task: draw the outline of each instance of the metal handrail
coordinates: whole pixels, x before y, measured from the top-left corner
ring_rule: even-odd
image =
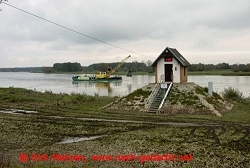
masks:
[[[145,106],[146,111],[148,111],[157,93],[160,87],[158,86],[160,86],[159,83],[156,83],[156,84],[153,90],[152,91],[152,92],[148,98],[147,102]]]
[[[155,96],[158,91],[159,88],[157,87],[159,86],[157,82],[149,97],[148,96],[148,100],[146,106],[146,110],[148,110],[150,106],[150,105],[152,102]]]
[[[167,98],[167,96],[169,93],[172,87],[173,83],[171,83],[168,88],[164,96],[158,109],[158,112],[160,110],[164,103],[166,98]]]

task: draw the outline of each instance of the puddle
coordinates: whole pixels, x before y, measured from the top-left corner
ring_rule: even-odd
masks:
[[[30,111],[26,110],[14,109],[3,109],[5,110],[0,110],[1,113],[16,114],[28,114],[39,113],[36,111]]]
[[[59,144],[63,144],[72,143],[83,141],[91,140],[99,138],[106,136],[108,135],[98,135],[100,136],[96,136],[84,137],[70,137],[66,138],[61,142],[57,143]]]

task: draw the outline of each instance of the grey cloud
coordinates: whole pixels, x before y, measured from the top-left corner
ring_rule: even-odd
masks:
[[[115,45],[128,46],[132,43],[139,46],[134,45],[127,50],[136,50],[143,47],[138,44],[143,45],[143,41],[149,41],[153,43],[146,49],[149,51],[159,53],[162,49],[156,51],[156,44],[160,44],[165,48],[166,43],[173,47],[189,48],[193,52],[193,48],[202,51],[209,49],[219,50],[221,46],[218,45],[218,41],[228,40],[232,33],[231,41],[236,40],[237,36],[241,37],[243,31],[245,37],[249,37],[250,33],[248,30],[250,26],[250,2],[243,0],[236,1],[230,0],[212,0],[208,1],[192,0],[187,1],[177,0],[173,1],[167,0],[138,0],[134,1],[126,0],[113,1],[109,0],[92,0],[94,1],[84,0],[69,1],[61,0],[47,0],[41,1],[37,0],[27,1],[9,0],[9,4],[13,5],[39,16],[86,35]],[[0,6],[3,10],[0,14],[1,45],[11,51],[11,57],[24,55],[29,56],[29,48],[39,51],[43,49],[36,46],[46,46],[42,52],[47,55],[57,51],[65,51],[64,55],[68,55],[77,46],[79,52],[83,52],[88,51],[86,55],[91,52],[96,53],[95,47],[99,47],[103,45],[105,49],[98,50],[106,53],[115,49],[111,47],[87,37],[62,28],[2,4]],[[0,54],[0,58],[7,57],[10,53],[6,50]],[[25,47],[22,53],[15,53],[15,49],[19,47]],[[233,48],[229,44],[228,48]],[[237,45],[241,45],[239,41]],[[244,50],[250,50],[246,48]]]
[[[224,1],[218,0],[220,1],[211,1],[214,3],[208,3],[208,6],[204,7],[199,10],[198,9],[195,13],[194,20],[197,24],[201,26],[202,25],[211,28],[221,29],[228,30],[240,29],[249,28],[250,26],[250,17],[249,19],[250,12],[249,10],[250,6],[250,2],[241,0],[237,1]]]

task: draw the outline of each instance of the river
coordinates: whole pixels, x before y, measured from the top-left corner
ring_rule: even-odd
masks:
[[[38,73],[16,72],[0,72],[0,87],[18,87],[40,91],[42,92],[47,91],[51,91],[54,93],[65,93],[69,94],[73,92],[80,93],[84,93],[89,95],[93,95],[97,94],[101,96],[124,96],[132,92],[137,89],[154,82],[154,76],[146,75],[135,75],[132,77],[122,76],[123,80],[118,82],[102,83],[95,83],[82,81],[80,82],[73,82],[71,78],[75,74],[50,74]],[[202,86],[208,86],[208,82],[213,82],[213,88],[215,92],[220,93],[226,88],[230,86],[238,89],[243,93],[245,97],[250,96],[250,76],[215,76],[206,75],[202,76],[188,76],[188,82],[193,82]]]

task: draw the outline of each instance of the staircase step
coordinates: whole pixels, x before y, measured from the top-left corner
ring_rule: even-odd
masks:
[[[151,106],[150,109],[156,109],[157,108],[158,110],[159,106]]]
[[[153,104],[149,107],[151,107],[158,106],[159,108],[160,103],[155,104],[157,103]]]
[[[168,89],[170,85],[171,84],[167,84],[168,87],[166,89],[159,88],[159,86],[161,84],[156,84],[156,88],[157,87],[160,89],[158,89],[154,92],[155,96],[154,94],[154,99],[152,100],[151,101],[149,105],[148,113],[157,113],[160,105],[165,96]],[[166,99],[165,100],[166,102]]]
[[[152,109],[154,110],[149,110],[149,112],[157,112],[159,110],[157,109]]]
[[[151,108],[150,111],[157,111],[159,109],[157,108]]]
[[[161,102],[155,103],[157,102],[153,103],[152,102],[151,107],[152,105],[156,106],[161,104]]]
[[[154,105],[155,106],[160,105],[160,102],[155,102],[151,104],[151,106]]]

